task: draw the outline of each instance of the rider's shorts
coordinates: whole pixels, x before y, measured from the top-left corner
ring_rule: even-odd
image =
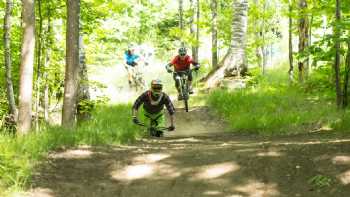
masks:
[[[137,65],[137,63],[135,62],[126,62],[126,64],[133,67]]]
[[[142,108],[142,113],[143,115],[142,120],[146,125],[148,127],[150,126],[151,122],[157,126],[158,127],[164,127],[164,124],[165,120],[163,111],[159,112],[160,113],[153,114],[149,113],[143,109]]]
[[[193,80],[192,71],[191,70],[187,70],[188,81],[192,81]],[[175,84],[177,88],[179,86],[179,82],[176,80],[176,76],[178,76],[178,73],[174,72],[173,77],[174,81],[175,79]]]

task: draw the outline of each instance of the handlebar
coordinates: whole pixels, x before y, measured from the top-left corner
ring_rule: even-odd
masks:
[[[170,127],[156,127],[157,130],[165,131],[169,131],[170,129]],[[142,123],[138,123],[136,124],[135,122],[136,125],[144,127],[148,127],[146,124]]]
[[[195,71],[195,72],[199,71],[193,68],[190,69],[185,71],[175,71],[173,69],[171,73],[186,74],[190,71]]]

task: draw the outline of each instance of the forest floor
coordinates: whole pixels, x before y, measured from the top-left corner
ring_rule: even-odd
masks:
[[[151,138],[143,139],[129,145],[101,147],[82,147],[50,154],[46,161],[42,163],[33,177],[32,188],[25,196],[38,197],[171,197],[251,197],[294,196],[319,197],[323,196],[340,197],[350,196],[350,136],[344,136],[339,134],[317,133],[288,136],[263,136],[223,132],[225,127],[222,121],[211,115],[205,107],[194,109],[188,113],[178,110],[177,117],[177,130],[159,139]]]

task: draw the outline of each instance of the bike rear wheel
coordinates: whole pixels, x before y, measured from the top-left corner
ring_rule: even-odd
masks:
[[[188,112],[189,110],[188,102],[188,98],[186,98],[185,100],[184,98],[185,111]]]
[[[184,83],[182,94],[183,92],[183,99],[186,113],[187,112],[189,111],[189,106],[188,102],[189,98],[189,91],[187,82]]]

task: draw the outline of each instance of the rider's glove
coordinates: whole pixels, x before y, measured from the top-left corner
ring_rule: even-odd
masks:
[[[132,120],[135,124],[139,124],[140,123],[136,116],[133,116]]]
[[[174,127],[173,125],[169,127],[169,131],[174,131],[175,129],[175,125]]]
[[[168,73],[172,73],[171,64],[169,64],[165,66],[166,69]]]
[[[197,71],[199,70],[200,66],[198,63],[195,67],[194,65],[194,70]]]

